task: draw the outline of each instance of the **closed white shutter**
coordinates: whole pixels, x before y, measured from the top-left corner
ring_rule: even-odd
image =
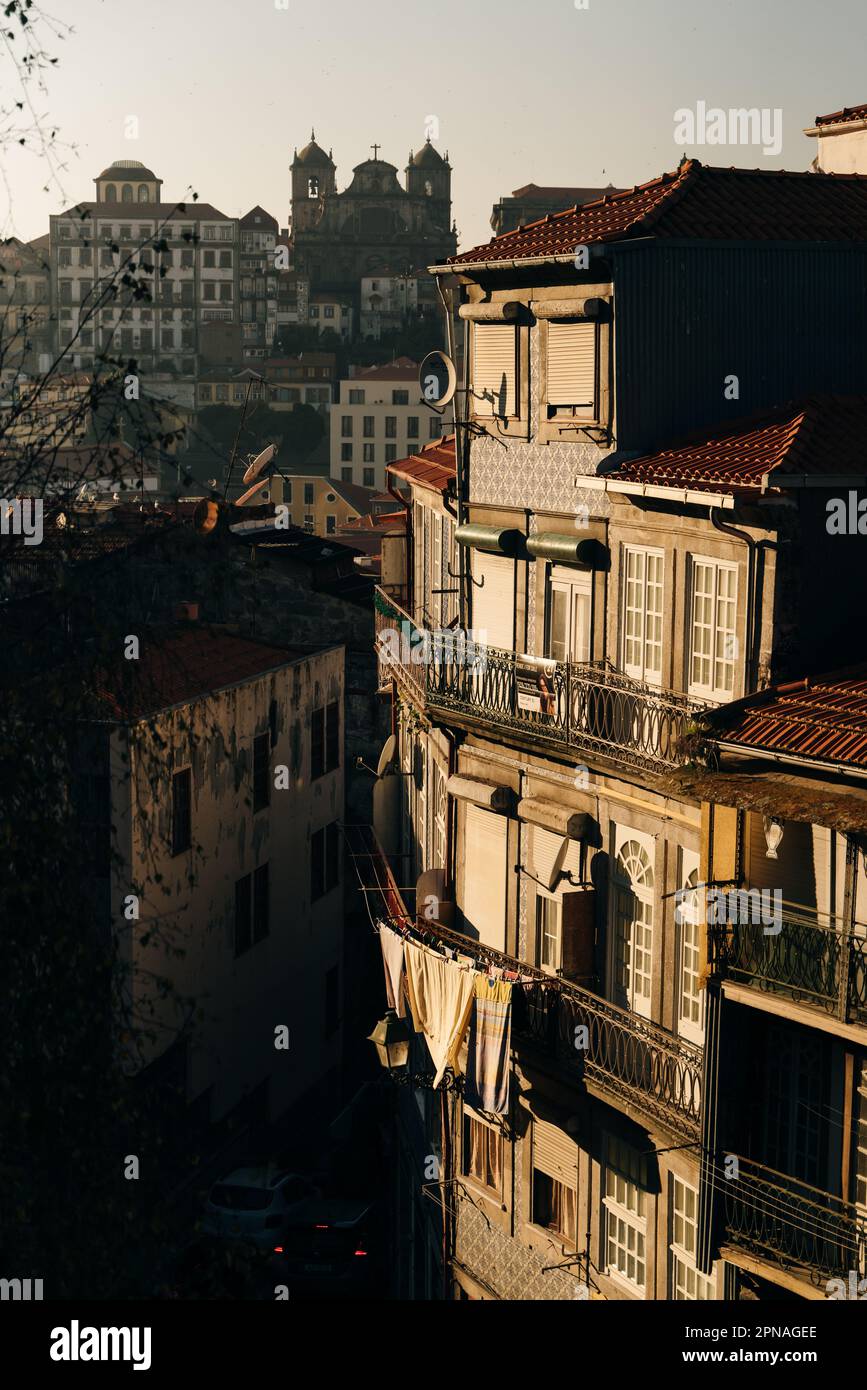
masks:
[[[534,825],[530,829],[530,848],[532,872],[545,886],[549,879],[556,856],[562,844],[563,836]],[[570,871],[576,880],[580,880],[580,843],[572,839],[563,867],[565,871]],[[572,887],[567,880],[563,880],[553,896],[560,896],[564,888],[568,891]]]
[[[468,926],[476,931],[481,942],[501,952],[505,947],[507,844],[508,819],[467,802],[465,807],[464,866],[464,888],[462,910]]]
[[[516,372],[517,330],[513,324],[474,324],[472,329],[474,414],[481,415],[513,416],[516,412]]]
[[[578,1146],[570,1136],[549,1122],[534,1118],[533,1125],[533,1167],[558,1182],[572,1189],[576,1189],[578,1172]]]
[[[549,405],[580,406],[591,408],[595,405],[596,381],[596,327],[594,323],[576,322],[549,322],[548,329],[547,371],[547,396]]]
[[[491,646],[511,651],[514,647],[514,562],[507,558],[475,551],[472,558],[473,588],[473,630],[477,640]]]

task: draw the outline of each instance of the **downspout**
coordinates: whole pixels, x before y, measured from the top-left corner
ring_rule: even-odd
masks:
[[[456,475],[456,519],[458,527],[464,524],[466,516],[465,484],[467,476],[468,434],[465,421],[461,419],[460,397],[463,393],[464,409],[469,399],[469,363],[466,348],[466,326],[465,329],[465,346],[463,366],[463,386],[456,392],[454,406]],[[449,356],[455,361],[455,339],[453,315],[453,288],[444,289],[441,278],[437,277],[437,288],[446,318],[446,328]],[[459,625],[466,630],[468,626],[466,563],[463,546],[458,546]]]
[[[745,627],[747,648],[745,656],[745,694],[755,693],[755,678],[754,665],[757,646],[756,634],[754,629],[757,600],[755,592],[756,553],[757,543],[749,534],[722,521],[718,508],[711,506],[709,510],[709,518],[715,529],[744,542],[747,548],[748,556],[747,609]]]
[[[411,617],[413,616],[412,576],[414,571],[412,563],[412,507],[410,502],[400,496],[394,487],[390,473],[386,469],[386,486],[389,494],[405,512],[405,562],[406,584],[406,608]]]

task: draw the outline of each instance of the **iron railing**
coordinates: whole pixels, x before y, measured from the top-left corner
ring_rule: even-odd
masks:
[[[844,1021],[867,1024],[867,927],[857,924],[848,930],[841,919],[833,918],[828,926],[819,922],[806,909],[784,904],[778,931],[755,921],[709,924],[712,966],[723,975],[758,991],[780,995],[821,1010]]]
[[[417,659],[423,650],[420,640],[426,635],[396,601],[377,587],[375,591],[375,638],[378,661],[379,684],[381,689],[393,679],[406,689],[420,709],[424,707],[426,700],[426,665]]]
[[[850,1272],[863,1278],[867,1256],[867,1217],[857,1206],[829,1193],[749,1159],[726,1155],[728,1161],[720,1178],[726,1235],[730,1242],[780,1266],[800,1271],[816,1285],[824,1278],[835,1277],[847,1279]]]
[[[523,988],[515,993],[512,1018],[513,1040],[537,1047],[607,1093],[625,1100],[687,1140],[698,1140],[700,1123],[702,1048],[559,977],[555,977],[437,923],[414,918],[403,903],[387,860],[370,826],[344,826],[344,835],[371,911],[375,900],[377,915],[393,921],[423,941],[444,943],[475,959],[484,969],[496,964],[520,977]]]

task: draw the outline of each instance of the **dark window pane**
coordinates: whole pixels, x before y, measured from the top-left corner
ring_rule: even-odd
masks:
[[[172,783],[172,853],[176,855],[188,850],[191,845],[191,769],[186,769],[173,775]]]
[[[318,830],[311,836],[311,901],[315,901],[325,893],[325,830]]]
[[[269,867],[267,863],[255,869],[254,882],[253,905],[253,942],[259,942],[269,934]]]
[[[253,809],[254,813],[268,806],[270,785],[269,770],[269,734],[263,734],[254,738],[253,747]]]
[[[340,714],[338,702],[332,702],[327,706],[326,715],[326,771],[332,771],[340,766]]]
[[[325,712],[323,708],[313,710],[311,725],[311,779],[321,778],[325,770]]]
[[[235,895],[235,955],[239,956],[248,950],[251,945],[251,911],[252,881],[249,874],[236,882]]]

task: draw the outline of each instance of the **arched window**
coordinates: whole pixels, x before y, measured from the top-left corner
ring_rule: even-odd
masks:
[[[138,187],[138,202],[149,202],[148,193],[148,188],[146,184],[140,184]]]
[[[425,195],[431,197],[433,193],[433,188],[431,180],[426,180],[424,185]]]
[[[308,196],[311,198],[317,198],[319,195],[319,180],[318,176],[312,176],[308,178]]]
[[[121,201],[124,202],[133,202],[133,190],[131,184],[122,184]]]
[[[112,184],[107,184],[105,187],[105,201],[110,202],[117,202],[116,186]]]
[[[621,847],[613,865],[613,964],[615,1002],[645,1017],[650,1017],[654,892],[654,873],[649,853],[637,839],[628,839]]]

